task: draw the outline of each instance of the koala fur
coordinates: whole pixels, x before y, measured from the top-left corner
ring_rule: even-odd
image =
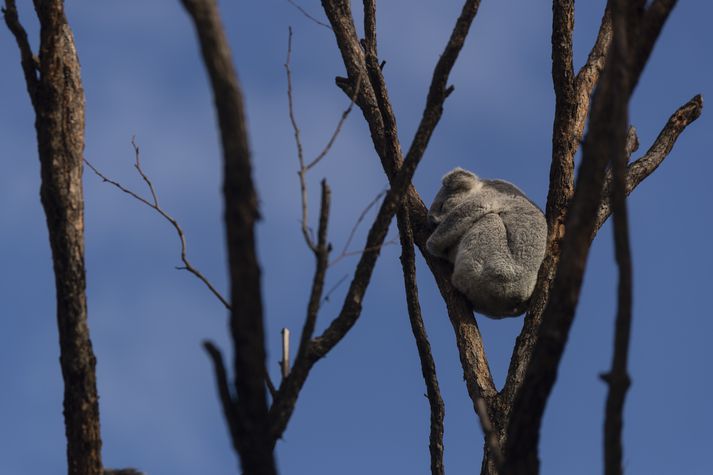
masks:
[[[524,193],[511,183],[501,180],[484,180],[463,168],[455,168],[443,177],[442,187],[437,194],[429,211],[429,220],[437,226],[427,241],[427,249],[431,254],[449,260],[454,266],[452,284],[469,299],[476,312],[495,318],[516,316],[525,312],[535,285],[539,268],[545,253],[547,230],[545,218],[542,212]]]

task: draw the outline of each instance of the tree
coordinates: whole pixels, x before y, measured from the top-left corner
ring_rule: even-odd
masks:
[[[610,46],[609,62],[595,101],[577,188],[573,189],[574,154],[582,134],[589,95],[602,69],[612,26],[605,16],[592,55],[575,79],[571,53],[573,3],[554,2],[553,73],[557,98],[550,191],[547,209],[551,233],[548,256],[541,272],[541,282],[517,346],[505,389],[498,394],[488,368],[480,333],[464,299],[450,287],[448,265],[424,254],[445,299],[455,331],[469,394],[490,439],[483,470],[492,473],[499,451],[504,451],[505,470],[530,474],[537,470],[537,438],[545,402],[552,386],[576,303],[592,234],[610,209],[599,201],[603,182],[614,184],[616,174],[607,178],[605,167],[609,160],[623,164],[627,119],[626,104],[671,5],[655,1],[644,16],[622,10],[614,18],[614,31],[642,31]],[[243,454],[243,468],[249,473],[272,473],[270,447],[287,426],[300,390],[315,363],[345,337],[360,315],[363,296],[391,219],[426,147],[449,93],[448,75],[478,10],[478,2],[466,2],[452,35],[436,67],[423,118],[401,168],[402,149],[377,52],[373,4],[365,2],[365,42],[360,45],[347,3],[324,2],[324,7],[335,34],[349,77],[336,81],[361,110],[391,186],[370,231],[340,313],[318,339],[302,338],[296,362],[276,395],[270,413],[266,415],[260,301],[260,290],[245,284],[259,282],[252,237],[255,200],[248,181],[238,186],[231,185],[230,177],[245,180],[249,172],[231,172],[231,157],[244,161],[236,170],[247,170],[245,133],[230,133],[243,128],[239,100],[225,47],[212,10],[201,10],[212,2],[185,2],[195,19],[216,100],[226,162],[225,182],[229,248],[243,257],[231,255],[232,334],[236,344],[236,385],[239,404],[234,403],[216,346],[208,345],[215,364],[225,412],[236,449]],[[409,298],[409,313],[417,330],[419,323],[411,239],[421,248],[429,232],[423,204],[413,188],[409,188],[398,218],[403,250],[403,263]],[[631,189],[660,163],[683,128],[700,114],[701,98],[695,98],[671,117],[655,147],[630,169]],[[320,305],[327,251],[328,188],[324,185],[318,239],[312,243],[317,263],[310,308]],[[433,471],[438,473],[438,429],[432,439]],[[309,310],[304,333],[312,335],[316,311]],[[422,360],[428,363],[423,336],[418,331]],[[541,317],[547,337],[535,342]],[[622,464],[614,457],[610,468],[615,471]],[[620,244],[622,262],[626,262],[625,244]],[[230,190],[248,191],[231,199]],[[258,324],[245,327],[237,323],[248,321]],[[433,403],[437,399],[432,386],[429,392]],[[617,232],[626,231],[625,219]],[[243,309],[250,318],[237,316]],[[625,301],[627,286],[621,287]],[[252,206],[241,212],[240,205]]]

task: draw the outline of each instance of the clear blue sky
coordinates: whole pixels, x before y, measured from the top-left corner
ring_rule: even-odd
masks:
[[[229,354],[225,310],[194,277],[175,269],[180,252],[173,230],[159,216],[91,175],[85,174],[86,234],[90,325],[97,358],[105,465],[135,466],[151,474],[236,474],[237,462],[221,415],[209,362],[199,343],[212,338]],[[634,381],[625,407],[625,468],[629,474],[710,474],[713,423],[710,337],[713,318],[707,302],[712,287],[711,206],[713,202],[711,112],[704,109],[704,115],[683,134],[667,161],[629,198],[636,289],[630,370]],[[68,14],[77,39],[87,99],[86,157],[105,173],[143,192],[142,183],[132,169],[131,137],[135,134],[162,203],[185,227],[192,261],[223,290],[226,282],[218,139],[210,94],[191,25],[176,0],[68,3]],[[287,114],[285,60],[288,24],[294,28],[293,61],[295,105],[308,156],[321,150],[347,101],[332,79],[344,71],[331,31],[307,20],[285,0],[257,2],[220,2],[246,98],[255,170],[263,217],[258,231],[266,308],[270,367],[276,379],[280,328],[301,329],[313,262],[300,234],[296,153]],[[61,474],[65,471],[62,391],[54,310],[54,289],[47,234],[39,199],[39,172],[32,116],[13,38],[0,27],[0,164],[0,362],[0,460],[7,475]],[[428,473],[428,405],[405,309],[397,245],[383,251],[359,321],[347,338],[314,368],[277,454],[282,474]],[[510,179],[544,207],[548,177],[553,100],[550,72],[550,2],[484,1],[451,80],[456,87],[414,182],[426,201],[431,200],[444,173],[458,164],[483,176]],[[602,473],[602,428],[605,387],[596,376],[610,366],[616,276],[608,225],[594,242],[578,313],[542,429],[542,474]],[[713,86],[711,3],[688,1],[675,8],[632,101],[631,116],[645,151],[671,113],[696,93],[708,94]],[[422,110],[432,70],[462,2],[379,2],[379,46],[403,144],[409,143]],[[478,473],[483,439],[464,386],[451,327],[429,272],[419,260],[422,304],[446,404],[445,458],[448,474]],[[326,177],[334,190],[330,238],[338,253],[359,213],[386,184],[361,115],[352,114],[330,155],[309,175],[312,209],[316,210],[319,179]],[[479,318],[495,379],[501,385],[522,319],[495,321]],[[604,0],[578,4],[575,35],[576,65],[580,66],[594,40]],[[342,285],[320,312],[320,329],[336,315],[344,290]],[[19,1],[20,14],[36,47],[37,31],[30,1]],[[328,286],[350,273],[356,261],[351,257],[329,269]],[[319,1],[302,0],[303,7],[323,19]],[[353,245],[363,243],[364,227]]]

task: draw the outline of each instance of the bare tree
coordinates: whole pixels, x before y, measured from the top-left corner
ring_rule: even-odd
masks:
[[[394,215],[399,229],[406,302],[430,405],[430,450],[432,474],[443,474],[443,403],[423,319],[416,279],[415,250],[418,246],[440,291],[453,328],[467,390],[484,435],[483,474],[535,474],[539,472],[538,443],[543,414],[553,387],[575,314],[590,245],[602,224],[613,213],[619,283],[614,352],[611,370],[602,378],[610,385],[605,418],[605,469],[608,474],[622,473],[622,410],[629,382],[627,358],[630,335],[632,278],[626,196],[665,159],[683,130],[701,114],[703,100],[697,95],[674,113],[644,156],[627,163],[638,147],[635,129],[629,125],[628,103],[675,0],[609,0],[598,33],[584,66],[575,73],[573,59],[574,0],[553,0],[552,75],[556,99],[546,217],[548,225],[547,250],[523,326],[515,346],[504,386],[498,390],[493,381],[478,325],[468,300],[451,285],[452,265],[426,252],[426,242],[432,230],[424,203],[411,181],[453,90],[448,79],[479,10],[479,0],[465,0],[444,49],[435,64],[421,119],[408,148],[403,147],[377,47],[377,9],[375,0],[363,0],[363,35],[359,35],[349,0],[321,0],[329,25],[320,22],[290,0],[303,14],[332,31],[347,74],[334,80],[351,101],[326,146],[313,161],[306,162],[293,109],[288,45],[287,71],[289,112],[297,142],[302,207],[301,232],[316,261],[298,349],[290,366],[285,332],[281,383],[274,389],[267,373],[260,264],[256,252],[255,225],[260,216],[252,169],[242,92],[215,0],[181,0],[193,22],[213,94],[223,153],[223,189],[230,284],[228,300],[187,260],[184,234],[177,221],[161,208],[151,182],[141,169],[136,147],[136,167],[153,196],[148,201],[92,168],[100,177],[157,211],[174,226],[180,238],[183,267],[199,278],[228,309],[233,352],[232,379],[218,346],[206,341],[205,348],[212,361],[221,404],[234,449],[245,474],[277,474],[273,448],[287,428],[304,385],[315,365],[342,341],[361,316],[363,300]],[[83,98],[76,53],[60,0],[34,2],[42,29],[39,59],[33,55],[13,1],[5,0],[4,16],[19,45],[27,87],[35,111],[42,175],[42,199],[48,221],[56,278],[70,473],[102,474],[98,410],[93,356],[86,325],[82,229]],[[316,323],[323,299],[331,249],[328,236],[332,190],[323,180],[316,235],[312,235],[308,221],[305,174],[326,155],[355,103],[366,120],[374,147],[389,184],[360,252],[341,308],[323,332],[315,337]],[[574,158],[583,140],[582,161],[575,179]]]

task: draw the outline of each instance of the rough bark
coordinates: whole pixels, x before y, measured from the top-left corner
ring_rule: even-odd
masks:
[[[89,333],[85,289],[83,192],[82,183],[84,139],[84,96],[78,59],[72,32],[65,16],[63,2],[59,0],[35,1],[35,8],[40,24],[40,48],[38,58],[32,55],[26,33],[19,22],[14,1],[6,0],[4,14],[7,25],[14,34],[20,49],[28,92],[36,114],[35,124],[41,170],[41,201],[45,212],[51,246],[55,281],[60,349],[60,361],[64,383],[64,414],[67,443],[68,473],[80,475],[99,475],[103,472],[101,456],[101,443],[95,368],[96,364]]]

